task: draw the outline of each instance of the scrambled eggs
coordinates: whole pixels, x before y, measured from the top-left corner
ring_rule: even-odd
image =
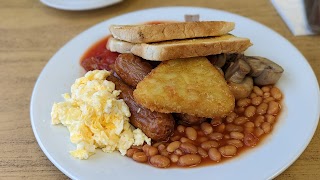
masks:
[[[77,149],[70,152],[72,156],[81,159],[87,159],[90,155],[94,154],[96,148],[100,148],[105,152],[111,152],[118,150],[123,155],[125,155],[127,150],[133,145],[141,145],[145,142],[150,145],[151,140],[139,129],[135,129],[129,122],[130,112],[128,107],[123,100],[117,98],[121,91],[115,89],[115,85],[112,81],[107,81],[106,77],[110,75],[110,72],[103,70],[88,71],[84,77],[77,79],[71,88],[71,95],[67,93],[63,95],[65,102],[54,103],[51,114],[52,120],[52,124],[62,124],[67,127],[70,133],[70,138],[71,142],[77,145]]]

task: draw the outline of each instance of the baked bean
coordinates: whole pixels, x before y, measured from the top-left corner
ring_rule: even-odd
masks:
[[[265,114],[266,120],[266,121],[272,124],[275,122],[275,116],[268,114],[266,116]]]
[[[173,136],[169,139],[172,141],[176,141],[180,139],[181,137],[178,135],[174,135],[176,136]]]
[[[169,157],[170,153],[165,149],[161,151],[160,152],[160,153],[162,156]]]
[[[237,148],[235,146],[231,145],[225,145],[227,146],[223,146],[219,148],[219,152],[220,152],[222,156],[226,157],[230,157],[235,155],[237,151]]]
[[[223,134],[221,133],[215,132],[211,134],[209,134],[209,138],[212,140],[221,140],[223,138]]]
[[[271,96],[272,95],[268,92],[265,92],[263,96],[265,98],[267,98]]]
[[[132,148],[130,149],[128,149],[126,153],[126,157],[127,156],[131,158],[135,152],[139,152],[142,150]]]
[[[177,149],[178,149],[181,143],[180,141],[175,141],[173,142],[172,142],[167,146],[166,150],[171,153],[175,151]]]
[[[147,155],[143,152],[135,152],[132,157],[133,159],[134,160],[138,162],[146,162],[148,159]]]
[[[142,149],[145,153],[147,150],[150,146],[151,145],[146,144],[142,146]]]
[[[198,141],[201,143],[207,141],[209,138],[205,136],[203,137],[198,138]]]
[[[198,153],[202,158],[206,158],[208,155],[207,151],[200,147],[198,147]]]
[[[203,158],[209,157],[208,156],[208,155],[207,151],[203,149],[200,147],[198,147],[198,154]]]
[[[197,138],[197,131],[192,127],[187,127],[185,130],[185,131],[187,138],[189,138],[191,140],[196,140]]]
[[[158,142],[153,144],[152,145],[152,146],[158,148],[159,145],[163,143],[162,142]]]
[[[160,155],[154,155],[156,156],[152,156],[150,159],[150,161],[151,165],[152,165],[159,168],[164,168],[170,166],[170,159],[164,156]]]
[[[274,101],[270,101],[268,105],[267,115],[268,114],[274,115],[277,114],[279,111],[280,107],[279,103]]]
[[[258,96],[257,95],[256,93],[255,93],[251,93],[250,96],[251,99]]]
[[[158,154],[158,149],[157,148],[146,144],[146,145],[143,146],[143,151],[145,152],[147,156],[153,156],[157,154]]]
[[[230,132],[230,136],[231,138],[240,140],[244,138],[244,134],[240,132]]]
[[[256,112],[257,110],[257,114],[258,114],[262,115],[266,113],[268,108],[268,104],[266,103],[261,103],[257,108]]]
[[[179,133],[184,133],[185,129],[185,126],[181,125],[179,125],[178,124],[177,129]]]
[[[280,100],[282,98],[282,94],[280,90],[276,87],[272,87],[270,91],[272,98],[273,96],[276,100]]]
[[[237,106],[242,107],[247,107],[249,104],[250,106],[251,100],[247,98],[244,98],[237,101]]]
[[[184,143],[181,143],[179,148],[185,153],[189,154],[193,154],[197,153],[197,147],[194,145],[190,143],[186,143],[188,142]]]
[[[179,156],[175,154],[171,154],[170,157],[171,162],[175,163],[178,162],[179,158]]]
[[[245,110],[244,115],[247,117],[251,117],[255,115],[256,111],[256,107],[254,106],[248,106]]]
[[[231,138],[230,135],[226,134],[224,135],[224,139],[230,139]]]
[[[235,139],[231,139],[227,141],[227,142],[228,145],[232,145],[238,148],[243,147],[243,145],[242,141]]]
[[[200,125],[203,132],[203,133],[207,135],[212,133],[213,132],[213,128],[209,123],[205,122],[202,122],[204,123],[200,123],[202,124]]]
[[[260,105],[262,102],[263,98],[259,96],[258,97],[252,98],[251,103],[256,106]]]
[[[263,102],[265,103],[269,103],[270,101],[274,101],[274,98],[272,97],[268,97],[264,99]]]
[[[237,114],[233,112],[229,114],[226,118],[226,122],[228,123],[232,123],[237,116]]]
[[[177,149],[174,151],[174,155],[175,154],[179,156],[184,155],[183,151],[181,149]]]
[[[226,127],[226,125],[224,124],[220,124],[220,125],[216,127],[216,131],[220,133],[224,132],[224,131]]]
[[[243,113],[245,110],[245,108],[243,107],[239,107],[235,109],[237,113]]]
[[[234,121],[234,124],[239,125],[241,125],[247,122],[248,120],[248,118],[243,116],[239,116],[241,117],[237,117]]]
[[[178,163],[179,166],[193,166],[199,164],[201,161],[201,156],[196,154],[186,154],[188,155],[184,155],[179,158]]]
[[[231,124],[227,124],[226,127],[226,131],[231,132],[242,132],[243,131],[243,127],[238,125]]]
[[[185,143],[187,142],[192,144],[195,143],[191,140],[185,137],[181,137],[180,142]]]
[[[201,148],[206,149],[204,150],[208,150],[213,147],[218,147],[219,145],[219,143],[215,141],[211,140],[209,141],[208,141],[201,143]]]
[[[215,148],[210,148],[208,152],[208,154],[211,160],[218,162],[221,160],[221,155],[219,151]]]
[[[200,127],[198,125],[197,125],[190,126],[196,130],[200,130]]]
[[[269,133],[271,130],[271,124],[269,122],[265,122],[263,123],[262,123],[261,127],[264,132],[265,133]]]
[[[199,130],[198,132],[197,130],[197,135],[200,136],[204,136],[205,134],[203,131]]]
[[[212,126],[217,126],[221,124],[222,123],[222,119],[220,118],[213,118],[210,123],[211,123]]]
[[[245,133],[252,133],[254,131],[254,127],[245,127],[244,130]]]
[[[259,117],[258,115],[254,121],[255,128],[256,127],[260,127],[261,125],[264,121],[265,117],[260,115]]]
[[[160,144],[159,146],[158,144],[158,150],[161,151],[167,148],[166,147],[164,144]]]
[[[270,87],[266,86],[262,87],[261,90],[265,93],[270,91]]]
[[[253,92],[257,95],[259,96],[263,96],[263,92],[258,86],[254,86],[253,88]]]
[[[244,144],[249,147],[253,147],[257,144],[258,140],[258,138],[257,138],[251,133],[245,133],[244,140]]]
[[[254,127],[254,123],[250,121],[249,121],[245,123],[244,126],[245,127]]]
[[[258,127],[254,129],[254,135],[257,137],[259,137],[264,134],[264,131],[259,127]]]

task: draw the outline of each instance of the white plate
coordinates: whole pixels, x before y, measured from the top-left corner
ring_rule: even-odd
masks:
[[[71,10],[75,11],[82,10],[88,10],[100,8],[115,4],[120,2],[123,0],[40,0],[42,3],[50,7],[63,10]]]
[[[99,179],[111,177],[115,179],[125,179],[125,178],[162,180],[167,177],[176,177],[180,179],[194,179],[199,177],[221,179],[267,179],[275,177],[295,161],[309,143],[316,129],[319,117],[319,89],[317,81],[313,72],[306,60],[296,48],[280,35],[263,25],[241,16],[218,10],[188,7],[166,7],[133,12],[113,18],[94,26],[79,35],[69,42],[54,55],[45,67],[39,77],[33,91],[30,110],[32,127],[36,138],[43,151],[55,166],[72,179]],[[88,160],[77,160],[70,156],[69,151],[76,148],[69,140],[69,133],[65,127],[51,125],[50,113],[53,102],[62,101],[61,93],[70,92],[70,87],[74,80],[86,73],[79,64],[79,60],[85,51],[93,44],[110,33],[106,30],[110,24],[132,24],[158,20],[184,20],[184,14],[200,14],[201,20],[223,20],[236,22],[236,28],[232,33],[236,35],[250,38],[254,45],[247,50],[246,54],[263,56],[272,59],[286,70],[277,85],[285,94],[283,112],[272,133],[264,141],[261,145],[251,150],[234,159],[218,165],[184,169],[159,169],[143,164],[137,163],[126,157],[122,157],[117,153],[107,154],[99,151]]]

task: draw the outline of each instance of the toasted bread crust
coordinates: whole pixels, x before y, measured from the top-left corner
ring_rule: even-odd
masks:
[[[148,60],[161,61],[174,59],[181,58],[187,58],[192,57],[213,55],[217,54],[226,53],[239,53],[243,52],[252,45],[249,39],[245,38],[236,37],[232,35],[228,34],[223,36],[215,37],[202,38],[182,40],[176,40],[156,43],[144,44],[146,43],[141,44],[137,44],[132,47],[131,52],[136,55]]]
[[[113,36],[118,39],[129,42],[134,43],[144,43],[157,42],[178,39],[182,39],[202,37],[219,36],[227,33],[234,29],[235,25],[233,22],[217,21],[201,21],[197,22],[179,22],[173,23],[155,24],[133,25],[111,25],[109,29]]]
[[[111,51],[113,52],[124,53],[131,53],[131,50],[134,45],[134,44],[127,42],[116,39],[112,37],[111,36],[108,40],[107,45],[106,43],[106,48]]]

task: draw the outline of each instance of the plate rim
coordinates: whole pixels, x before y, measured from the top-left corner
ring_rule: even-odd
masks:
[[[97,26],[113,19],[121,16],[133,14],[139,12],[161,9],[165,9],[170,8],[174,9],[177,8],[186,8],[191,9],[189,8],[200,10],[205,10],[218,11],[218,12],[230,14],[235,16],[239,16],[247,20],[252,21],[262,26],[281,38],[282,41],[285,41],[291,45],[294,50],[298,52],[301,56],[308,67],[311,71],[312,77],[312,81],[318,85],[316,92],[318,96],[317,100],[317,106],[320,110],[320,94],[318,81],[314,72],[309,62],[299,50],[290,41],[274,30],[259,22],[241,15],[226,11],[217,9],[201,7],[191,6],[165,6],[163,7],[150,8],[146,9],[133,11],[115,16],[105,20],[90,27],[78,34],[71,39],[65,44],[57,51],[53,55],[48,61],[42,70],[38,77],[33,89],[31,98],[30,103],[30,118],[33,132],[41,149],[45,154],[50,161],[62,172],[69,177],[73,179],[77,179],[77,177],[66,170],[57,163],[53,157],[49,153],[44,146],[40,140],[40,138],[36,132],[34,122],[32,119],[34,110],[32,104],[34,104],[34,97],[36,93],[36,89],[39,84],[39,79],[54,57],[57,54],[66,46],[72,43],[75,39],[89,31]],[[281,168],[272,175],[269,179],[273,179],[283,172],[297,160],[305,150],[310,143],[316,131],[319,121],[320,113],[319,109],[316,115],[315,113],[316,118],[317,118],[315,126],[313,126],[312,132],[308,139],[301,148],[296,151],[299,153],[295,156]]]
[[[96,3],[89,0],[86,4],[89,6],[85,7],[78,7],[65,5],[57,4],[53,1],[49,0],[40,0],[41,3],[49,7],[61,10],[73,11],[77,11],[90,10],[97,9],[109,6],[122,2],[122,0],[115,0],[97,1],[101,3]]]

